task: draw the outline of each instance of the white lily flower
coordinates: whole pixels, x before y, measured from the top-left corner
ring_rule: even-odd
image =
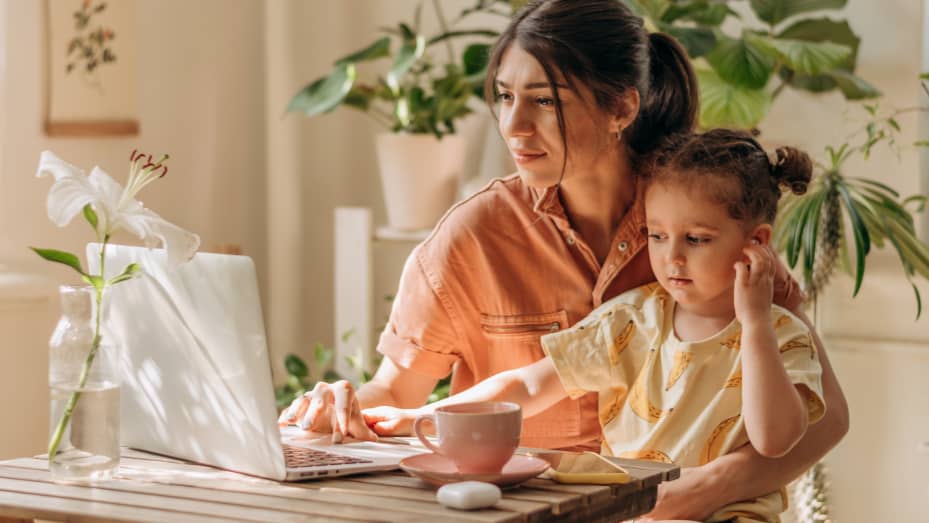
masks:
[[[94,167],[89,176],[81,169],[62,160],[49,150],[41,153],[37,177],[52,175],[55,181],[48,194],[47,209],[49,219],[60,227],[67,226],[89,203],[99,218],[96,228],[98,241],[104,241],[119,229],[124,229],[139,237],[149,247],[165,246],[170,264],[179,264],[190,259],[196,252],[200,244],[199,236],[170,223],[151,210],[145,208],[135,197],[141,189],[159,177],[159,171],[168,169],[160,163],[152,165],[150,156],[147,162],[143,162],[143,156],[133,154],[127,188],[121,186],[99,167]]]

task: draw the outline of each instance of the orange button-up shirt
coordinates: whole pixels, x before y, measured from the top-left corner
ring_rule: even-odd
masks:
[[[516,175],[494,181],[479,192],[453,207],[424,242],[415,248],[406,263],[388,323],[380,339],[378,350],[403,368],[440,379],[454,369],[451,392],[458,392],[502,371],[527,365],[543,357],[539,336],[571,326],[603,302],[623,292],[654,280],[646,251],[645,220],[642,198],[637,198],[620,223],[607,257],[601,266],[591,249],[572,227],[561,204],[557,186],[541,190],[530,188]],[[565,399],[542,413],[523,420],[522,446],[557,448],[580,446],[599,451],[601,432],[597,412],[597,393],[592,393],[576,400]]]

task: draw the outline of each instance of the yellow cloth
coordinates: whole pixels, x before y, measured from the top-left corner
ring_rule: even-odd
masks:
[[[695,342],[680,341],[673,331],[674,301],[658,284],[654,283],[626,292],[603,304],[570,329],[544,336],[541,341],[544,351],[552,358],[564,387],[573,399],[593,390],[599,392],[599,416],[603,433],[603,454],[673,463],[684,467],[699,466],[749,442],[741,415],[740,324],[735,320],[714,336]],[[811,422],[819,421],[826,409],[822,399],[821,369],[809,331],[803,322],[782,307],[772,306],[771,317],[787,374],[806,399]],[[716,522],[738,517],[755,517],[762,521],[778,521],[778,514],[787,509],[787,497],[781,492],[725,507],[707,521]]]

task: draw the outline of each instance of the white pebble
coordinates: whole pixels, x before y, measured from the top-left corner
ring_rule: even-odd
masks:
[[[444,485],[438,489],[436,497],[439,503],[450,508],[469,510],[493,506],[500,501],[502,494],[500,488],[493,484],[479,481],[467,481]]]

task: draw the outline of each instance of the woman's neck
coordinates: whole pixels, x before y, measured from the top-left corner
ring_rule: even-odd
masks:
[[[609,251],[611,243],[618,227],[636,197],[636,179],[631,167],[627,153],[623,151],[610,161],[601,162],[589,171],[566,173],[565,178],[560,187],[560,194],[564,208],[570,222],[580,235],[590,246],[599,262],[603,263]]]

